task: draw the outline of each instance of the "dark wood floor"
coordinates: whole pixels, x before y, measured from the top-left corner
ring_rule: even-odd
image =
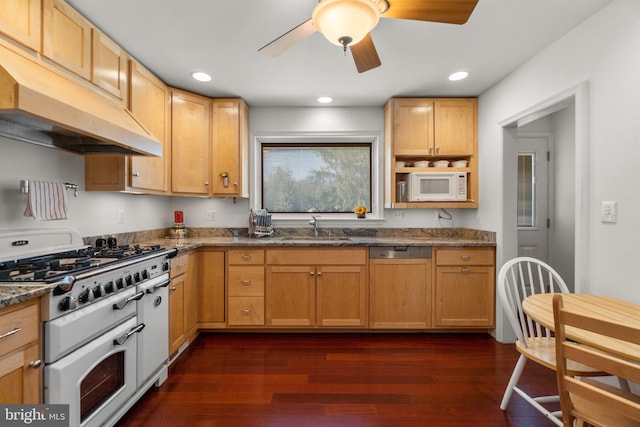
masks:
[[[150,390],[123,418],[117,426],[192,427],[217,426],[234,427],[257,426],[292,426],[299,427],[332,426],[406,426],[453,427],[457,426],[492,427],[507,426],[554,426],[515,394],[506,412],[499,410],[499,403],[518,355],[513,344],[500,344],[486,334],[265,334],[208,333],[201,335],[171,368],[169,378],[161,387]],[[529,362],[524,375],[528,390],[545,393],[555,393],[555,378],[553,372]]]

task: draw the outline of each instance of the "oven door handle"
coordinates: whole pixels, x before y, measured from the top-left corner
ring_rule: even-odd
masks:
[[[128,339],[132,335],[140,332],[144,329],[145,325],[146,324],[142,323],[134,327],[127,333],[126,334],[114,339],[113,341],[114,345],[123,345]]]
[[[166,280],[166,281],[157,285],[151,287],[145,291],[147,294],[151,294],[155,293],[158,289],[165,287],[166,287],[170,284],[170,280]]]
[[[144,297],[144,292],[141,291],[131,296],[114,304],[113,305],[113,309],[118,310],[120,310],[124,308],[129,302],[142,299],[143,295]]]

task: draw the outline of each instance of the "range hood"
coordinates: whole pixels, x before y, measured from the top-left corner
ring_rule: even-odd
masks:
[[[158,156],[162,155],[162,145],[130,113],[118,103],[86,85],[27,54],[13,50],[0,44],[0,136],[41,145],[65,149],[81,154],[116,154]]]

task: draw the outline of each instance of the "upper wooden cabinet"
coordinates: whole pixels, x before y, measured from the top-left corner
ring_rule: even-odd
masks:
[[[387,104],[384,111],[385,127],[385,153],[390,157],[385,177],[387,188],[385,192],[385,206],[392,208],[478,208],[478,176],[477,169],[478,161],[477,138],[477,98],[392,98]],[[467,201],[445,202],[413,202],[399,201],[396,192],[397,181],[407,181],[411,172],[454,172],[467,172]],[[467,160],[467,168],[444,168],[426,167],[415,167],[414,163],[421,160],[432,162],[438,160]]]
[[[248,107],[242,99],[214,99],[212,103],[211,116],[212,168],[212,196],[248,197],[248,145],[249,141],[248,118]]]
[[[42,11],[42,54],[61,66],[86,79],[91,80],[91,36],[92,26],[85,18],[62,0],[43,0]]]
[[[92,66],[91,81],[95,84],[122,101],[126,107],[127,85],[127,63],[128,56],[124,50],[100,31],[94,27],[92,30]]]
[[[13,0],[11,1],[4,1],[2,7],[0,7],[0,32],[6,35],[16,41],[36,51],[40,51],[41,47],[41,0]]]
[[[165,84],[135,60],[129,60],[129,108],[136,119],[152,133],[162,145],[163,155],[159,157],[135,156],[127,157],[123,156],[85,155],[85,190],[90,191],[124,191],[141,192],[153,194],[163,194],[169,191],[171,150],[170,119],[171,109],[169,89]]]
[[[171,102],[172,114],[172,148],[171,152],[172,178],[171,192],[179,194],[201,196],[208,196],[210,192],[211,169],[210,164],[210,108],[211,102],[208,98],[177,90],[172,90]]]
[[[391,115],[391,133],[393,153],[398,156],[419,156],[423,157],[456,156],[469,156],[474,155],[475,127],[477,104],[476,99],[431,99],[409,98],[393,98],[387,106]]]

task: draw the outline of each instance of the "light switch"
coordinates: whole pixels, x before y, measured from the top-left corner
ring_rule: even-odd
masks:
[[[617,201],[603,201],[601,209],[601,223],[617,223]]]

